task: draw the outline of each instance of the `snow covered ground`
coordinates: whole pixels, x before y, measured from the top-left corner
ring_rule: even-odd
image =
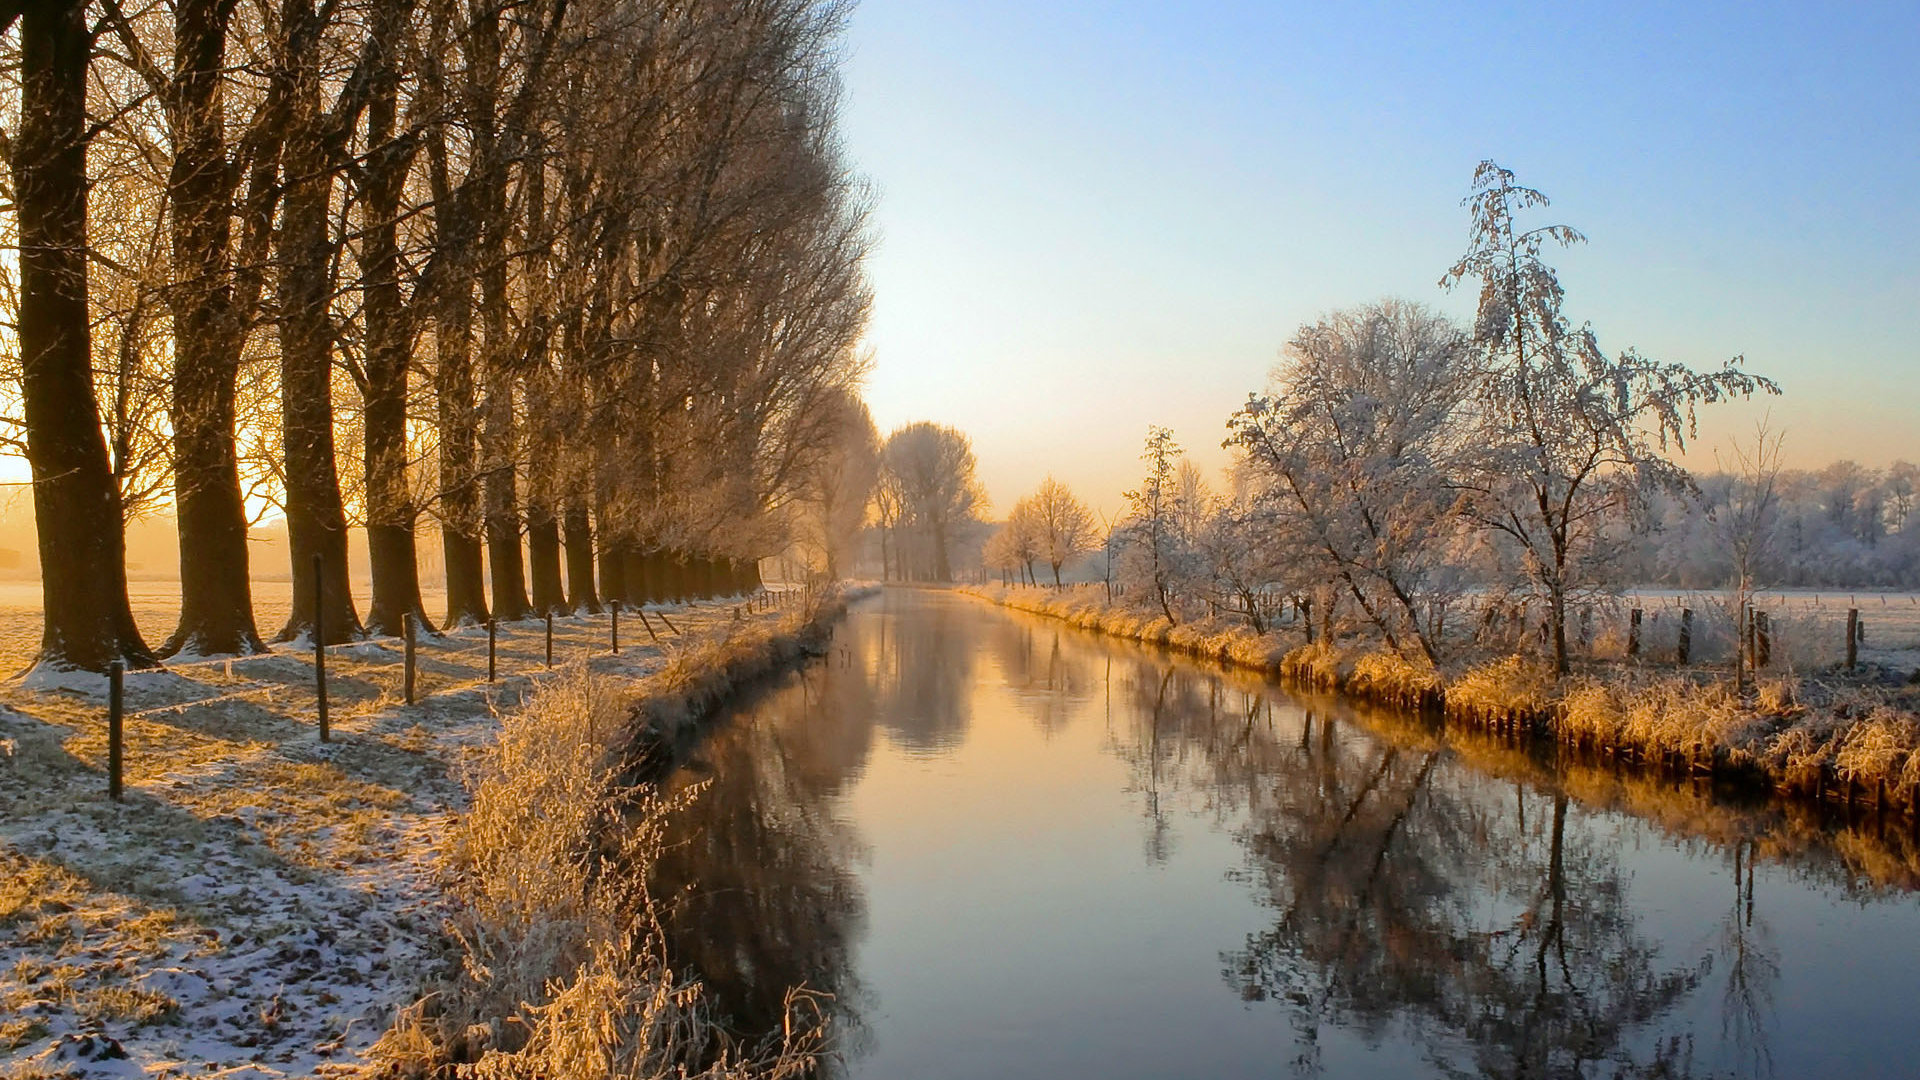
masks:
[[[310,652],[288,649],[258,657],[205,661],[127,676],[126,795],[120,804],[107,798],[105,681],[94,677],[12,681],[0,688],[0,1061],[31,1075],[132,1076],[299,1076],[349,1073],[439,957],[442,902],[437,876],[437,840],[464,802],[462,763],[492,739],[500,711],[510,710],[544,670],[544,625],[532,621],[500,627],[498,683],[486,683],[486,630],[476,627],[420,642],[418,704],[402,704],[402,644],[393,638],[328,650],[332,743],[317,741]],[[638,678],[660,667],[665,653],[630,612],[621,618],[621,654],[608,652],[608,616],[555,620],[555,661]],[[650,621],[665,647],[731,622],[738,605],[717,602],[656,613]]]

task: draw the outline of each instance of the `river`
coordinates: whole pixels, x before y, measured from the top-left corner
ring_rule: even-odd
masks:
[[[892,589],[850,611],[825,657],[745,697],[679,765],[673,784],[697,790],[655,875],[674,953],[705,975],[716,1004],[743,1034],[772,1029],[796,984],[830,997],[834,1052],[827,1074],[856,1078],[1411,1077],[1887,1077],[1920,1075],[1920,905],[1913,890],[1920,861],[1903,820],[1832,822],[1802,808],[1755,803],[1668,778],[1622,772],[1317,698],[952,594]]]

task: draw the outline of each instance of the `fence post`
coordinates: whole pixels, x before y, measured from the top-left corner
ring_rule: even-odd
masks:
[[[1859,612],[1857,608],[1849,608],[1847,623],[1846,667],[1849,672],[1856,670],[1858,652],[1859,628]]]
[[[313,575],[313,622],[311,630],[314,650],[318,729],[320,742],[330,742],[329,712],[326,685],[324,627],[324,595],[323,556],[316,552],[312,557]]]
[[[1771,656],[1771,639],[1769,615],[1763,611],[1756,611],[1753,615],[1755,626],[1754,630],[1755,640],[1755,660],[1756,670],[1770,666]]]
[[[1642,609],[1635,607],[1630,612],[1627,654],[1630,659],[1637,659],[1640,653],[1642,620],[1643,616]]]
[[[611,650],[614,655],[619,655],[619,616],[620,606],[617,600],[610,607],[611,619],[611,629],[610,634]]]
[[[124,736],[123,720],[124,710],[124,660],[113,660],[109,668],[109,741],[108,764],[110,798],[117,802],[123,799]]]
[[[403,614],[404,656],[404,701],[408,706],[415,703],[416,671],[416,616],[411,612]]]
[[[1680,665],[1688,664],[1690,658],[1693,611],[1689,608],[1681,608],[1681,620],[1676,651],[1676,663]]]
[[[553,661],[553,616],[550,609],[545,615],[545,666],[551,669]]]
[[[487,681],[492,684],[496,677],[496,657],[497,621],[494,617],[490,616],[487,623],[488,646]]]

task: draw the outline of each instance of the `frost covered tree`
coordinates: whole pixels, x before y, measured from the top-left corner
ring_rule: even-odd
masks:
[[[1584,236],[1566,225],[1523,226],[1517,216],[1549,202],[1542,192],[1515,184],[1513,173],[1488,160],[1477,168],[1466,203],[1472,213],[1469,248],[1440,280],[1448,289],[1470,279],[1480,285],[1473,339],[1480,371],[1474,404],[1479,428],[1470,437],[1477,454],[1461,480],[1468,518],[1513,549],[1526,582],[1547,608],[1554,670],[1563,675],[1570,669],[1566,627],[1570,599],[1607,587],[1611,565],[1621,552],[1620,527],[1639,513],[1648,490],[1686,488],[1687,474],[1665,456],[1694,436],[1697,407],[1734,397],[1779,392],[1773,381],[1745,372],[1738,356],[1708,373],[1642,356],[1631,348],[1613,357],[1603,352],[1590,326],[1573,326],[1562,312],[1563,292],[1555,270],[1544,261],[1544,248],[1582,243]]]
[[[1454,477],[1461,467],[1474,374],[1466,336],[1442,316],[1418,304],[1389,300],[1332,314],[1299,330],[1286,348],[1265,395],[1253,395],[1229,423],[1231,438],[1261,494],[1253,512],[1276,541],[1313,555],[1320,578],[1338,583],[1392,648],[1436,661],[1439,654],[1420,617],[1423,589],[1456,526]]]
[[[1074,558],[1090,550],[1096,536],[1093,515],[1065,484],[1048,474],[1036,491],[1021,501],[1030,519],[1029,526],[1036,539],[1038,554],[1050,567],[1055,587],[1061,587],[1061,569]]]
[[[1150,426],[1141,457],[1147,468],[1140,487],[1124,493],[1129,507],[1125,546],[1127,577],[1151,590],[1156,605],[1171,624],[1180,622],[1175,607],[1179,581],[1188,562],[1189,550],[1182,528],[1181,469],[1184,453],[1167,427]]]
[[[1033,569],[1034,562],[1045,555],[1045,540],[1035,496],[1028,496],[1017,501],[1011,510],[1003,534],[1008,553],[1017,563],[1026,584],[1033,585],[1038,584]]]
[[[826,579],[837,581],[852,563],[860,532],[865,523],[879,469],[880,441],[866,404],[850,393],[843,395],[834,407],[836,414],[833,435],[809,469],[807,494],[799,505],[803,537],[818,553]]]

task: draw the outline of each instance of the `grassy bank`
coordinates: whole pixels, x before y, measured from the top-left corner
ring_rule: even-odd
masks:
[[[849,599],[839,594],[810,598],[771,620],[744,620],[675,652],[658,672],[637,685],[577,670],[543,685],[519,712],[503,719],[498,738],[474,761],[467,781],[472,803],[451,827],[443,867],[451,908],[444,975],[373,1048],[370,1057],[391,1075],[427,1077],[459,1064],[463,1075],[558,1080],[621,1077],[779,1078],[801,1075],[811,1067],[824,1039],[825,1011],[799,987],[789,994],[786,1030],[757,1044],[737,1042],[709,1013],[696,973],[676,970],[667,958],[646,881],[674,805],[630,778],[659,746],[689,736],[742,686],[814,652]]]
[[[750,612],[736,600],[669,606],[653,616],[656,639],[634,618],[615,656],[607,616],[555,620],[556,669],[547,669],[540,623],[500,624],[497,681],[489,682],[484,629],[421,641],[417,700],[402,699],[398,641],[376,640],[329,650],[332,742],[317,741],[310,656],[294,650],[127,675],[125,801],[108,798],[105,680],[51,687],[18,680],[0,685],[0,1078],[98,1074],[103,1068],[154,1076],[254,1068],[287,1075],[360,1074],[397,1012],[434,983],[444,992],[411,1010],[415,1040],[408,1050],[388,1032],[382,1058],[396,1074],[495,1052],[510,1076],[514,1055],[572,1052],[529,1041],[535,1007],[573,1008],[614,970],[604,920],[613,881],[566,859],[562,836],[584,836],[576,804],[635,816],[637,837],[649,834],[644,809],[576,797],[606,789],[605,769],[627,769],[630,730],[686,730],[737,683],[790,658],[835,610],[795,598]],[[569,892],[581,899],[560,914],[548,955],[600,964],[533,975],[538,948],[497,929],[501,920]],[[469,944],[487,958],[485,985],[452,989]],[[705,1065],[721,1060],[719,1047],[695,1041],[676,1013],[677,1052],[692,1047]],[[569,997],[544,994],[547,975],[577,986]]]
[[[1512,655],[1466,657],[1439,668],[1414,662],[1357,636],[1304,645],[1294,634],[1257,634],[1242,623],[1207,618],[1174,625],[1162,615],[1109,605],[1098,587],[1046,590],[989,587],[962,590],[1003,606],[1067,621],[1078,627],[1278,676],[1299,685],[1392,706],[1436,712],[1450,722],[1504,735],[1549,738],[1585,753],[1713,777],[1762,783],[1794,796],[1904,810],[1920,825],[1920,688],[1873,667],[1851,676],[1833,669],[1768,673],[1744,693],[1736,693],[1726,672],[1618,663],[1594,663],[1561,680],[1531,657]]]

